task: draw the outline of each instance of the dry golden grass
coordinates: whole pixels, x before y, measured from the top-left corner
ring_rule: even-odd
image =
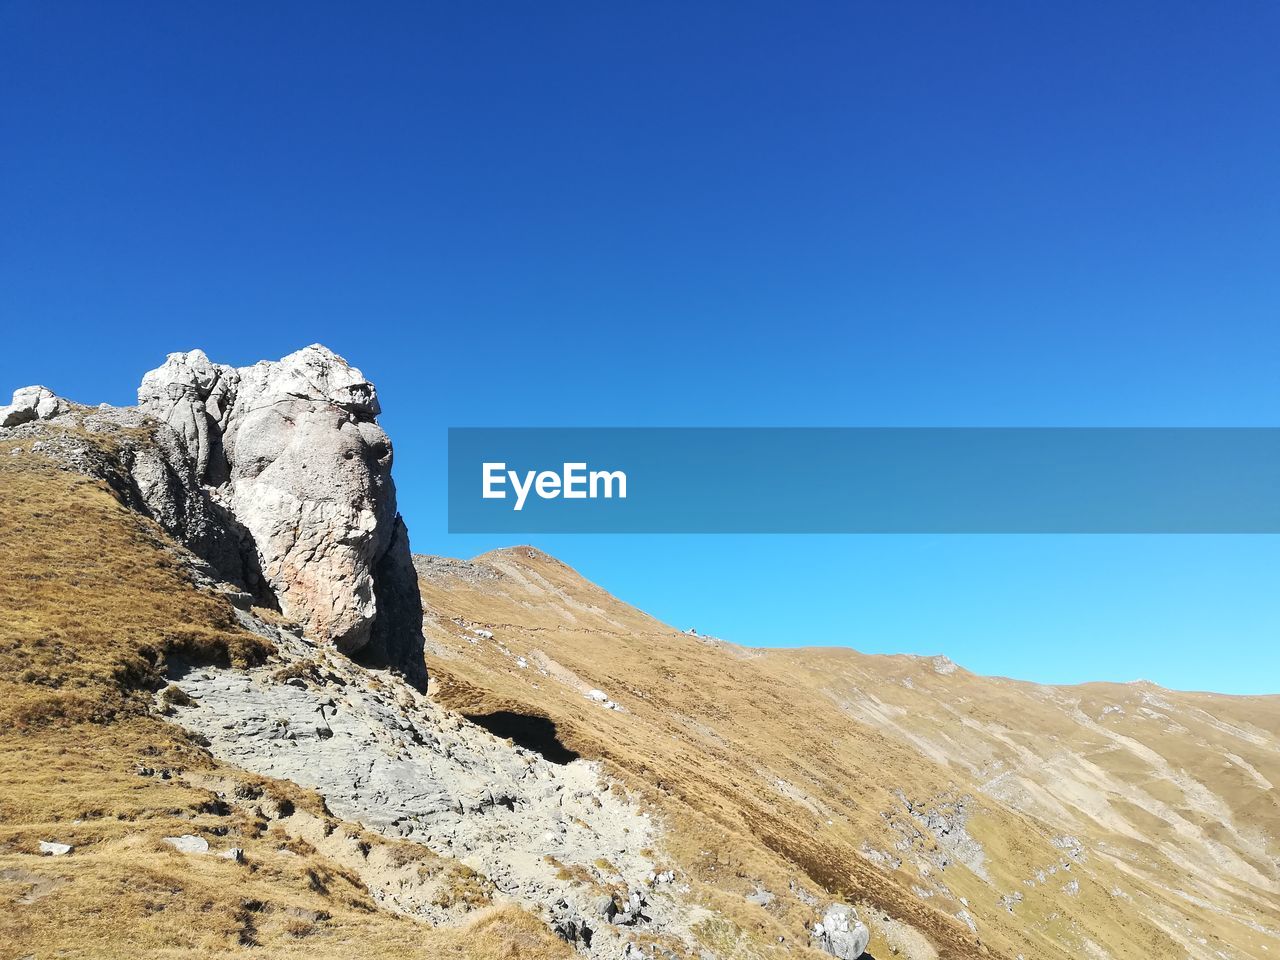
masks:
[[[881,908],[929,933],[944,957],[969,957],[977,946],[962,924],[912,897],[902,879],[880,873],[854,852],[870,825],[874,836],[883,834],[877,811],[888,802],[887,787],[849,764],[848,757],[875,757],[927,790],[940,787],[936,769],[917,769],[916,756],[874,732],[797,703],[794,689],[718,649],[683,636],[609,596],[555,560],[527,547],[482,557],[504,574],[498,578],[422,580],[428,637],[443,655],[430,659],[436,697],[471,716],[506,711],[551,717],[563,744],[577,753],[604,760],[635,792],[662,811],[669,826],[668,847],[702,899],[722,918],[703,929],[709,947],[726,956],[803,953],[814,912],[786,893],[793,879],[811,888],[815,880],[871,908]],[[825,814],[787,803],[758,779],[762,769],[801,783],[817,779],[829,784],[828,803],[866,814],[865,820],[828,827]],[[471,644],[453,618],[493,629],[496,640]],[[759,883],[780,896],[767,911],[742,901]],[[606,710],[583,695],[596,686],[626,706],[626,713]],[[514,655],[525,656],[529,669],[515,667]]]
[[[228,663],[259,662],[271,652],[267,644],[237,627],[229,606],[192,588],[158,528],[120,505],[105,485],[62,471],[31,452],[12,457],[0,443],[0,649],[0,958],[35,956],[114,958],[206,956],[389,958],[561,959],[570,953],[537,919],[515,908],[485,909],[462,927],[438,928],[384,911],[370,895],[361,871],[424,877],[450,903],[486,904],[485,884],[464,868],[406,844],[391,844],[333,820],[313,793],[220,768],[197,743],[149,709],[169,657]],[[162,839],[186,833],[200,834],[215,848],[242,847],[244,862],[178,853]],[[228,805],[207,783],[234,784],[239,795],[264,798]],[[40,840],[73,843],[74,853],[55,858],[38,855]],[[356,854],[336,857],[339,839]]]
[[[18,727],[62,721],[103,721],[144,712],[149,696],[141,692],[159,682],[168,655],[235,664],[262,660],[270,650],[262,640],[237,628],[228,605],[192,590],[173,555],[165,549],[159,529],[124,510],[101,483],[61,471],[39,458],[30,454],[0,459],[0,551],[7,576],[0,578],[0,609],[5,612],[0,634],[0,723]]]
[[[536,549],[523,547],[486,554],[467,567],[426,565],[422,583],[436,697],[471,715],[505,711],[549,718],[565,748],[604,762],[662,813],[671,829],[666,845],[701,897],[722,915],[704,931],[715,951],[762,954],[781,934],[792,951],[816,913],[788,895],[789,882],[820,883],[858,906],[873,928],[872,955],[893,956],[896,920],[926,936],[941,957],[1071,958],[1089,954],[1088,940],[1115,959],[1181,958],[1199,936],[1243,956],[1263,957],[1280,946],[1264,929],[1280,927],[1275,901],[1276,851],[1255,861],[1262,881],[1241,882],[1228,862],[1177,858],[1194,846],[1166,820],[1144,811],[1145,825],[1090,819],[1122,805],[1096,778],[1109,764],[1139,764],[1117,788],[1175,783],[1191,773],[1212,786],[1246,841],[1220,830],[1222,847],[1247,858],[1252,836],[1276,838],[1280,822],[1272,783],[1280,783],[1280,698],[1173,697],[1190,711],[1187,734],[1167,732],[1132,705],[1110,738],[1079,720],[1077,706],[1096,718],[1117,693],[1086,688],[1051,696],[1035,685],[938,671],[929,659],[866,657],[848,649],[755,651],[686,636],[625,605]],[[1057,770],[1077,776],[1090,856],[1049,882],[1027,882],[1066,856],[1052,841],[1064,831],[1057,815],[1031,816],[983,791],[985,781],[1016,766],[1035,795],[1077,797],[1053,781]],[[912,853],[937,853],[938,841],[903,811],[897,790],[918,801],[968,797],[969,831],[987,852],[982,877],[956,862],[924,879],[912,864]],[[1168,815],[1199,823],[1211,850],[1215,829],[1180,790]],[[767,910],[742,902],[758,883],[779,897]],[[591,687],[603,690],[626,710],[609,711],[583,696]],[[901,868],[861,855],[867,848],[903,858]],[[951,894],[916,895],[932,879],[942,880]],[[1244,741],[1214,726],[1224,721],[1247,731]],[[493,630],[494,640],[475,642],[472,625]],[[978,923],[976,936],[956,916],[963,908]],[[1228,745],[1244,759],[1220,770]],[[1010,913],[999,897],[1016,893],[1024,897]],[[1168,769],[1151,767],[1154,751],[1163,751]],[[1077,893],[1063,892],[1069,878],[1080,881]],[[897,846],[917,828],[909,851]]]

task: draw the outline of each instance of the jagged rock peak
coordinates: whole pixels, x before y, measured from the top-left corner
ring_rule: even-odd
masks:
[[[210,361],[202,350],[170,354],[162,366],[146,374],[138,391],[140,409],[172,426],[195,466],[196,475],[244,530],[255,554],[254,564],[284,613],[300,622],[308,633],[345,651],[402,667],[412,678],[423,679],[420,602],[405,527],[397,512],[390,440],[375,420],[380,411],[376,390],[360,371],[326,347],[314,344],[278,360],[238,368]]]
[[[200,475],[216,484],[225,479],[218,456],[220,433],[226,431],[231,407],[242,393],[251,403],[262,404],[299,400],[333,404],[359,418],[373,419],[381,412],[375,388],[361,372],[323,345],[313,344],[276,361],[261,361],[249,367],[239,368],[212,362],[201,349],[169,354],[163,366],[146,373],[137,393],[141,407],[173,425],[197,464]],[[219,434],[210,434],[210,426],[217,426]]]

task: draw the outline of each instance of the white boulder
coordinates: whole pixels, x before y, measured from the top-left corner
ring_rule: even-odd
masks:
[[[43,386],[34,385],[21,388],[13,392],[11,404],[0,406],[0,427],[10,427],[37,420],[48,419],[71,410],[71,404]]]
[[[164,840],[180,852],[192,854],[204,854],[209,851],[209,843],[201,837],[189,834],[176,837],[165,837]]]
[[[821,922],[815,924],[811,936],[816,947],[842,960],[856,960],[865,952],[870,940],[869,930],[859,919],[855,909],[845,904],[836,903],[829,906],[825,912]]]

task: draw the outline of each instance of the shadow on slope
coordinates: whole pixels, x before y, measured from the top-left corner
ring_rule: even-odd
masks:
[[[565,765],[579,758],[580,754],[566,747],[559,739],[555,722],[546,717],[503,710],[482,714],[467,714],[467,719],[500,737],[510,739],[519,746],[537,752],[550,762],[561,765]]]

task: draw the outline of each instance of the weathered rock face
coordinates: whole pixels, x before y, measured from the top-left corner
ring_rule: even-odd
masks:
[[[172,426],[195,464],[198,477],[205,483],[220,484],[226,480],[226,462],[222,456],[221,435],[226,426],[226,418],[239,374],[234,368],[210,362],[202,350],[171,354],[161,367],[145,374],[138,393],[141,408]],[[217,462],[217,469],[210,470],[211,454]]]
[[[309,634],[370,661],[399,667],[418,683],[423,680],[420,602],[405,526],[397,514],[390,441],[375,420],[380,410],[375,389],[360,371],[324,347],[315,344],[279,360],[239,369],[211,362],[201,350],[170,355],[163,366],[146,374],[139,390],[140,409],[171,425],[195,466],[197,475],[246,533],[263,581],[285,614],[299,621]]]
[[[20,388],[0,411],[0,428],[38,432],[41,422],[70,416],[91,433],[105,429],[120,434],[111,456],[66,434],[57,440],[36,440],[70,468],[106,480],[129,505],[149,515],[230,583],[275,602],[310,634],[371,665],[398,667],[416,685],[425,685],[420,596],[405,526],[397,512],[390,441],[376,421],[380,409],[375,388],[360,371],[323,346],[313,344],[282,359],[239,368],[213,362],[201,350],[171,354],[162,366],[146,374],[138,391],[139,408],[88,408],[68,402],[41,385]],[[155,431],[153,417],[168,425]]]
[[[72,405],[67,401],[57,396],[46,387],[35,385],[18,389],[13,394],[11,403],[0,407],[0,427],[11,427],[35,420],[48,419],[70,410]]]

